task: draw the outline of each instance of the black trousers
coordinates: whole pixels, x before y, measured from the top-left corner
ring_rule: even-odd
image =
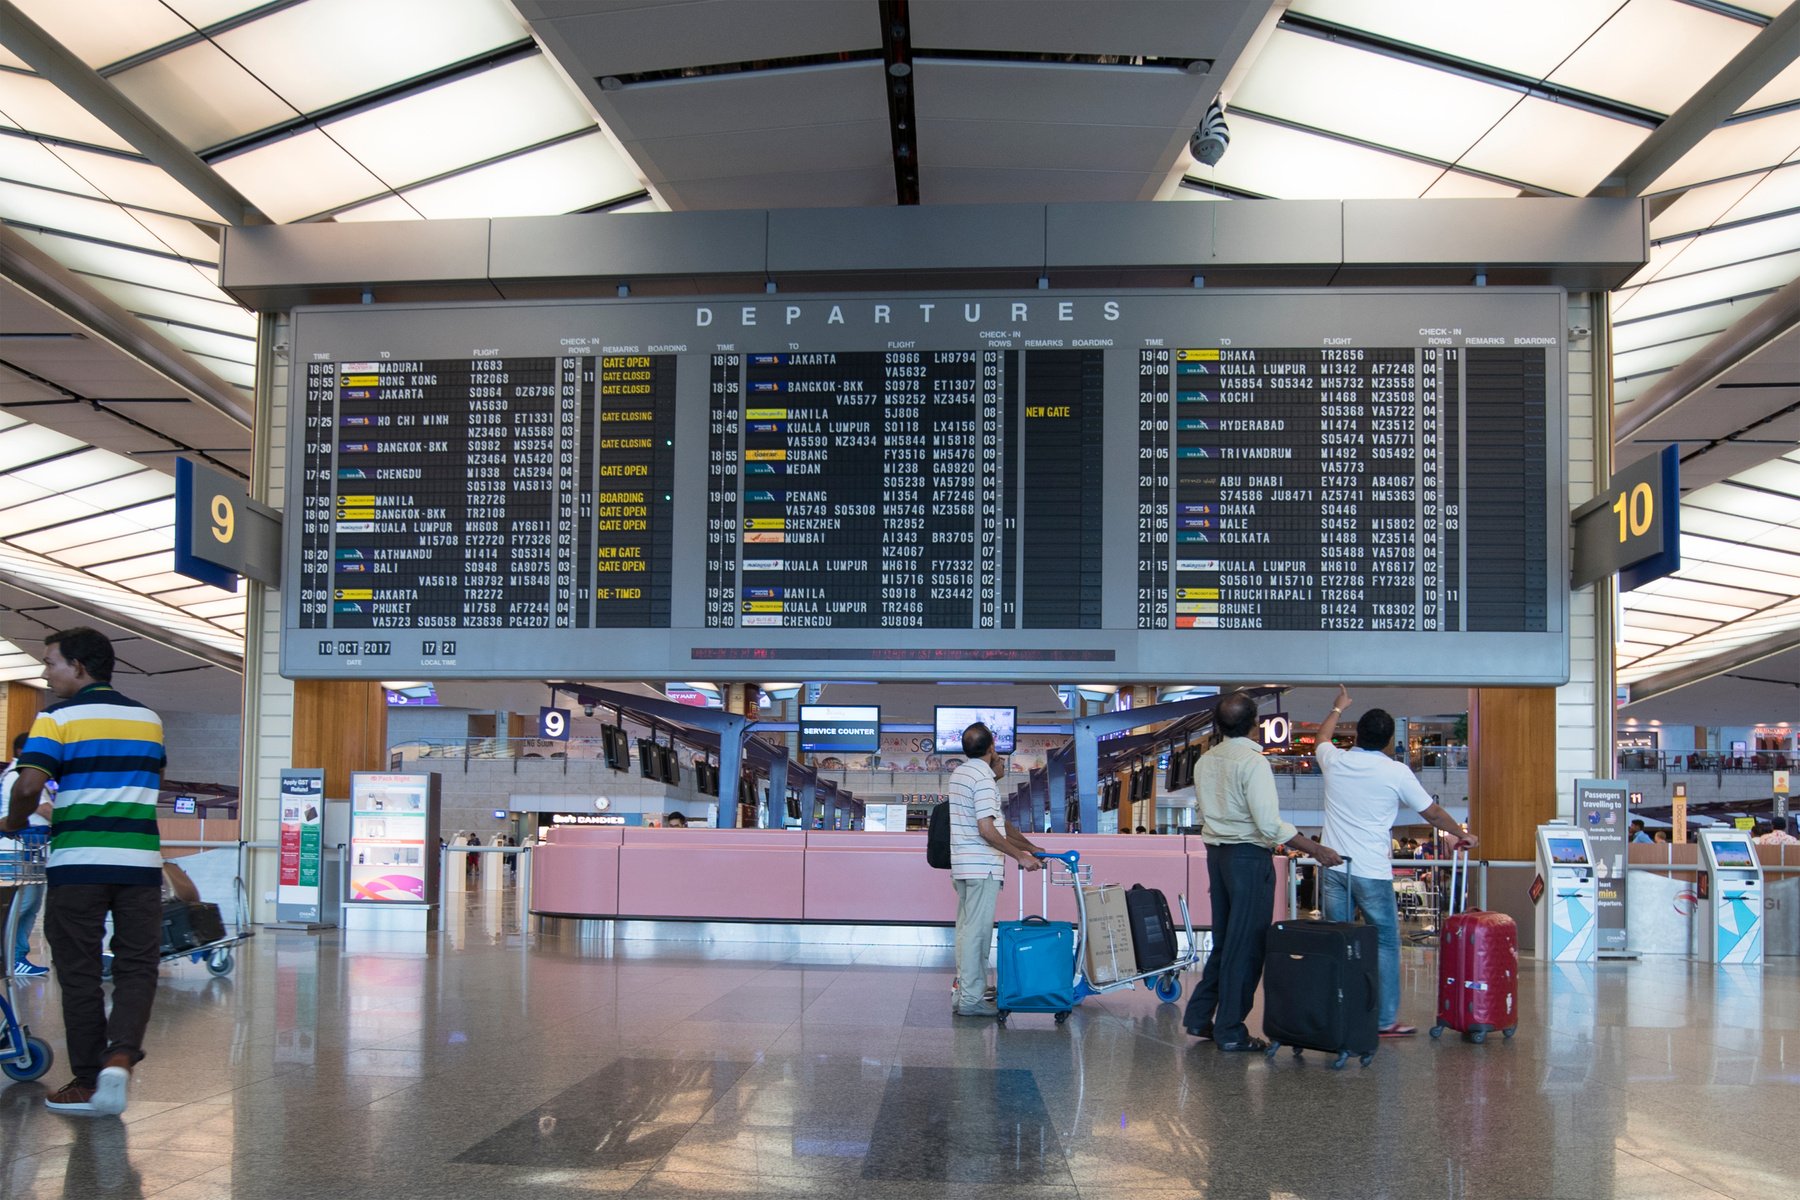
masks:
[[[142,1043],[156,991],[160,959],[162,911],[161,890],[159,885],[62,884],[48,887],[44,930],[52,953],[60,991],[69,1061],[75,1082],[92,1087],[106,1058],[115,1052],[128,1052],[133,1063],[143,1058]],[[107,914],[112,915],[113,993],[111,1013],[107,1013],[102,983],[101,950]]]
[[[1266,935],[1273,917],[1274,875],[1271,853],[1265,847],[1249,844],[1206,845],[1212,916],[1213,941],[1200,984],[1187,1005],[1183,1023],[1190,1028],[1212,1024],[1214,1040],[1226,1044],[1240,1044],[1250,1036],[1244,1022],[1253,1007],[1263,968]]]

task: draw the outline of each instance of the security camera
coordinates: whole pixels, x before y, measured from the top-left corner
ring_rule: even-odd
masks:
[[[1190,139],[1190,151],[1197,162],[1209,166],[1215,165],[1222,159],[1229,142],[1229,132],[1222,103],[1216,99],[1209,108],[1203,120]]]
[[[591,717],[594,715],[595,707],[592,703],[582,705],[584,716]]]

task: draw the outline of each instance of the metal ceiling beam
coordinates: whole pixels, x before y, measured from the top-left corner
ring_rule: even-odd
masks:
[[[1614,446],[1621,446],[1657,417],[1724,375],[1800,324],[1800,278],[1789,283],[1672,370],[1618,414],[1614,429]],[[1800,12],[1800,4],[1789,11]]]
[[[0,226],[0,274],[91,333],[164,376],[196,400],[248,430],[253,417],[234,387],[154,332],[132,314],[79,279],[11,228]]]
[[[180,183],[230,225],[269,223],[267,218],[246,197],[107,80],[61,45],[9,0],[0,0],[0,42],[66,95]]]
[[[92,602],[79,600],[60,594],[37,581],[18,575],[0,566],[0,582],[89,619],[107,624],[189,656],[209,665],[220,667],[241,675],[244,669],[242,653],[235,655],[189,636],[153,625]]]
[[[1596,196],[1639,196],[1708,135],[1724,123],[1754,95],[1794,61],[1800,42],[1800,5],[1794,5],[1775,18],[1721,70],[1674,113],[1666,119],[1589,194]]]
[[[1800,628],[1782,632],[1711,658],[1651,676],[1630,685],[1630,701],[1632,705],[1661,696],[1753,663],[1800,647]]]

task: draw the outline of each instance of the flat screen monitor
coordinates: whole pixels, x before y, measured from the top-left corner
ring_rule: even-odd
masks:
[[[1752,869],[1757,865],[1748,842],[1739,840],[1722,840],[1711,840],[1712,854],[1718,868]]]
[[[1589,865],[1585,840],[1579,838],[1557,837],[1546,838],[1551,863],[1555,865]]]
[[[638,744],[640,773],[643,778],[660,779],[660,746],[649,739],[639,739]]]
[[[880,751],[880,708],[876,706],[847,706],[801,705],[799,709],[798,732],[800,751],[810,753],[871,753]]]
[[[1002,754],[1010,754],[1014,752],[1017,709],[1010,706],[937,706],[935,710],[935,750],[939,753],[962,753],[962,732],[970,725],[978,722],[987,725],[994,735],[998,751]]]
[[[681,781],[679,757],[671,746],[664,746],[662,751],[661,772],[661,777],[664,782],[673,786],[680,786]]]
[[[173,810],[176,815],[195,815],[197,806],[195,796],[175,796],[173,803]]]

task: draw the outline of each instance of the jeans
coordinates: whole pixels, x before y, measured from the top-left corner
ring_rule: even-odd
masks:
[[[1274,874],[1270,850],[1253,844],[1206,845],[1206,854],[1213,923],[1213,944],[1200,983],[1186,1007],[1183,1024],[1191,1029],[1212,1025],[1214,1040],[1223,1045],[1243,1044],[1250,1037],[1244,1021],[1251,1010],[1262,975],[1266,935],[1273,918]]]
[[[994,914],[1003,881],[997,878],[953,879],[958,902],[955,929],[956,982],[955,1005],[959,1008],[970,1008],[982,1004],[987,983],[987,967],[994,923]]]
[[[76,1083],[92,1088],[107,1057],[122,1051],[135,1063],[143,1058],[142,1043],[156,991],[160,958],[162,914],[161,888],[157,885],[61,884],[49,888],[45,912],[45,933],[52,952],[59,987],[71,1070]],[[107,914],[112,915],[113,992],[111,1013],[107,1012],[101,977],[101,946]]]
[[[19,889],[15,902],[18,907],[17,932],[13,955],[13,962],[23,961],[28,957],[31,935],[38,914],[42,907],[45,890],[44,884],[36,884]],[[0,920],[4,919],[4,910],[0,908]]]
[[[1380,999],[1378,1014],[1378,1026],[1385,1029],[1396,1023],[1400,997],[1399,954],[1399,931],[1396,899],[1392,879],[1355,877],[1351,880],[1350,893],[1365,922],[1377,931]],[[1321,914],[1324,919],[1334,921],[1349,920],[1345,891],[1345,870],[1326,870],[1322,892]]]

